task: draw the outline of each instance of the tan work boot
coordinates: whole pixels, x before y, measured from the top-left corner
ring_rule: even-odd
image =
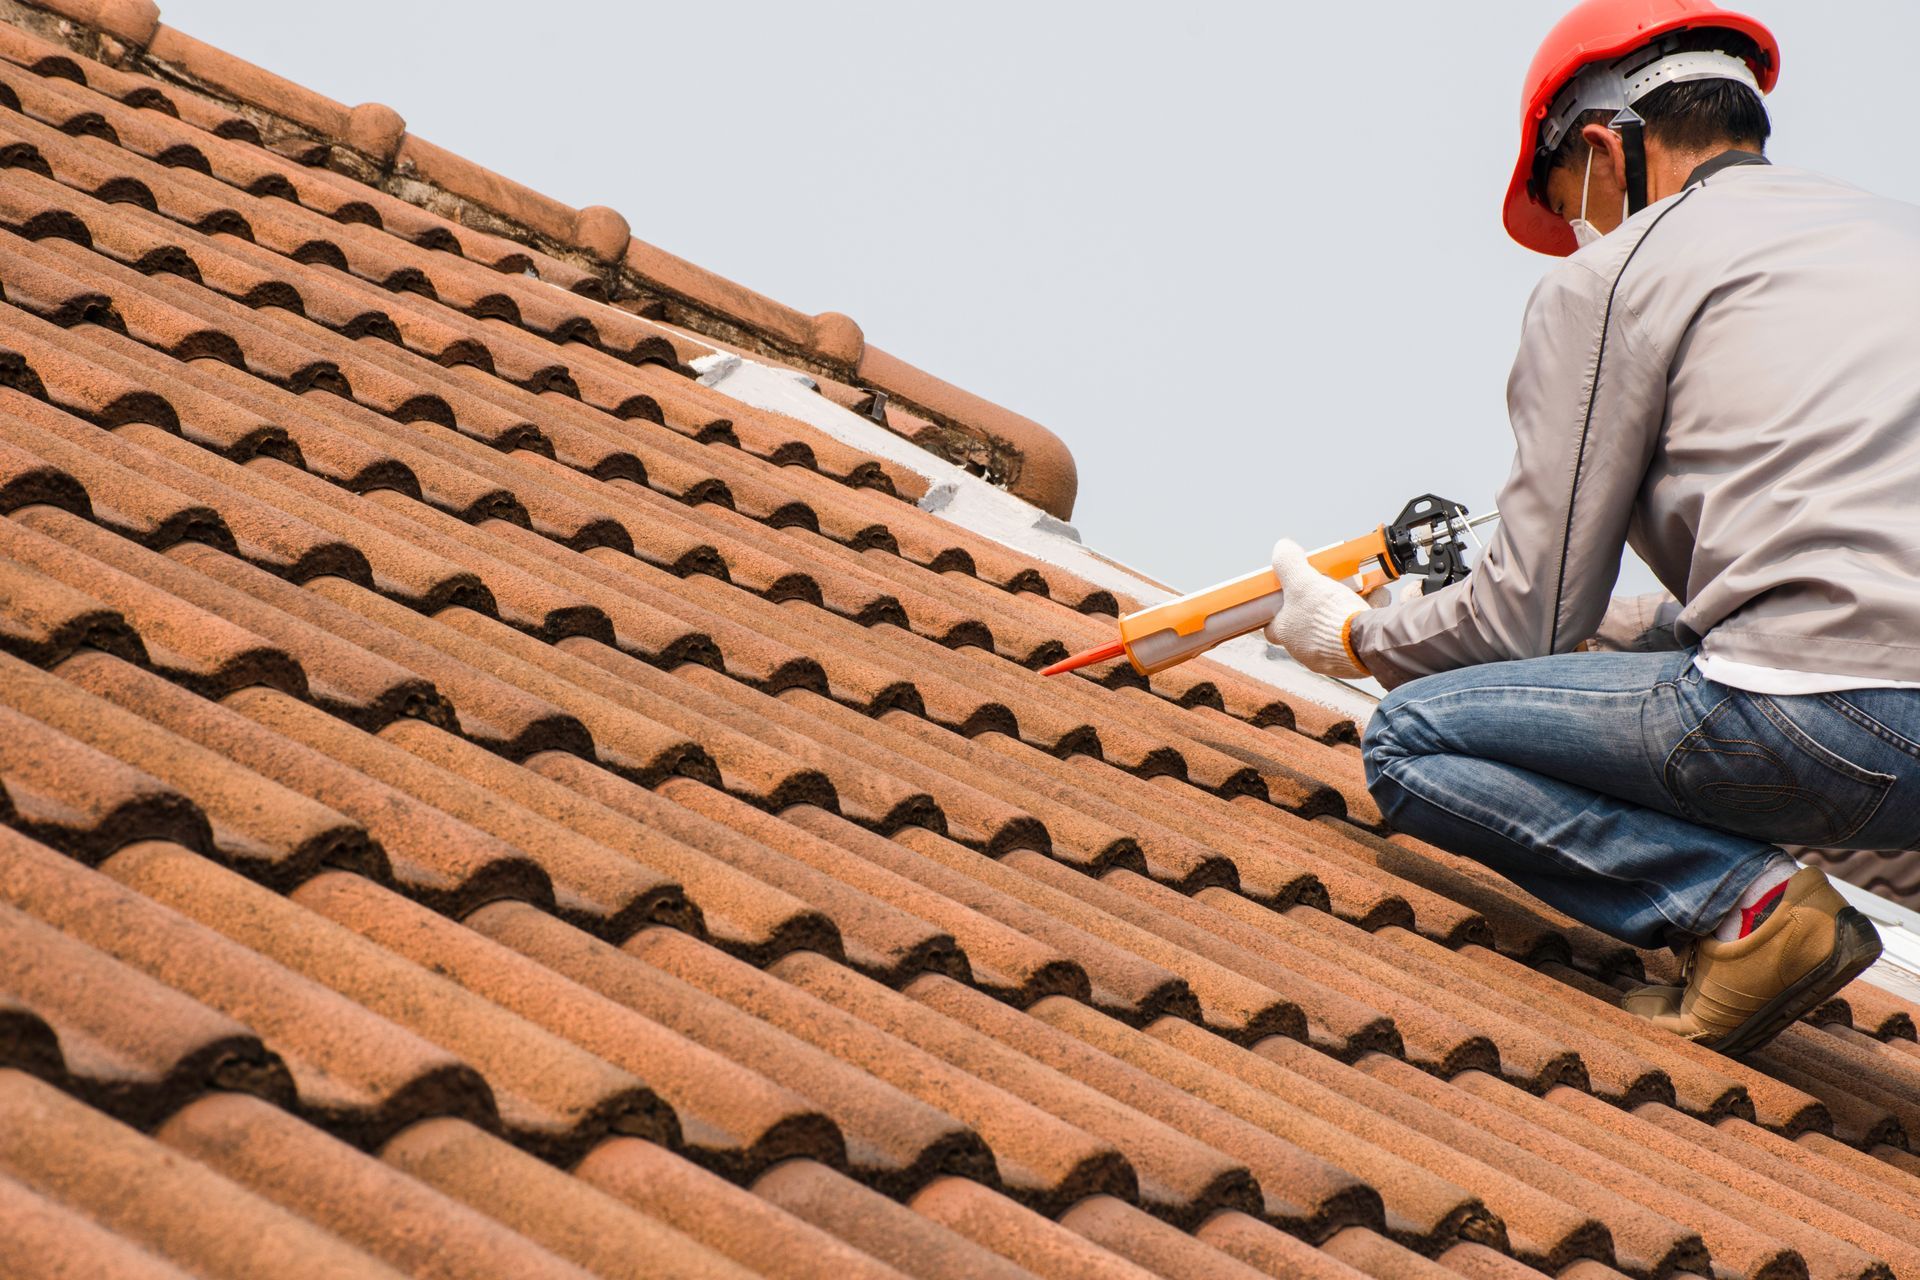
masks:
[[[1818,868],[1806,867],[1793,874],[1778,905],[1752,933],[1731,942],[1703,936],[1694,940],[1685,960],[1685,987],[1641,987],[1623,997],[1623,1007],[1657,1025],[1729,1056],[1739,1056],[1763,1046],[1793,1022],[1828,999],[1880,957],[1881,943],[1871,921],[1848,905]]]

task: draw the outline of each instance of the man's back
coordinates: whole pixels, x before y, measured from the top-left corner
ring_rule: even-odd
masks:
[[[1722,170],[1628,223],[1618,245],[1606,242],[1572,258],[1563,270],[1590,270],[1607,283],[1654,349],[1633,357],[1667,361],[1666,422],[1656,437],[1630,534],[1632,544],[1685,606],[1680,626],[1691,635],[1709,634],[1704,651],[1758,664],[1897,678],[1920,678],[1920,546],[1909,529],[1920,487],[1920,209],[1793,168],[1748,165]]]
[[[1507,395],[1516,441],[1515,469],[1498,497],[1503,523],[1471,577],[1457,587],[1351,620],[1351,641],[1384,684],[1481,663],[1565,652],[1595,632],[1608,601],[1624,543],[1631,543],[1684,606],[1678,630],[1709,658],[1752,666],[1894,681],[1920,679],[1920,540],[1910,532],[1920,481],[1920,211],[1814,175],[1735,154],[1707,164],[1707,176],[1647,208],[1543,277],[1532,297]]]

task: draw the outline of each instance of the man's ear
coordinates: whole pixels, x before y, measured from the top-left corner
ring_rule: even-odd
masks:
[[[1598,124],[1588,124],[1581,129],[1581,137],[1597,152],[1595,168],[1611,174],[1614,190],[1624,193],[1627,185],[1625,152],[1623,143],[1619,135],[1609,127]]]

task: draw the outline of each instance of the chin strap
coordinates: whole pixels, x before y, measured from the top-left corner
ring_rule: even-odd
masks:
[[[1645,120],[1629,105],[1621,109],[1611,121],[1609,127],[1619,135],[1623,146],[1626,175],[1627,212],[1629,216],[1636,214],[1648,205],[1648,179],[1645,140]]]

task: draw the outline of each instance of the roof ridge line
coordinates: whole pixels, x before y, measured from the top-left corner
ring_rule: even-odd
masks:
[[[263,145],[275,150],[302,142],[322,143],[324,166],[465,226],[532,246],[602,277],[610,298],[646,315],[886,397],[935,424],[936,431],[899,432],[939,457],[983,466],[989,480],[1063,519],[1070,518],[1077,492],[1077,466],[1065,444],[1044,426],[869,345],[859,324],[840,312],[807,314],[633,236],[627,218],[607,205],[574,208],[409,132],[399,111],[378,102],[348,106],[163,24],[155,0],[15,0],[21,18],[35,33],[118,70],[142,73],[236,109],[260,127]],[[52,20],[32,21],[36,9]]]

